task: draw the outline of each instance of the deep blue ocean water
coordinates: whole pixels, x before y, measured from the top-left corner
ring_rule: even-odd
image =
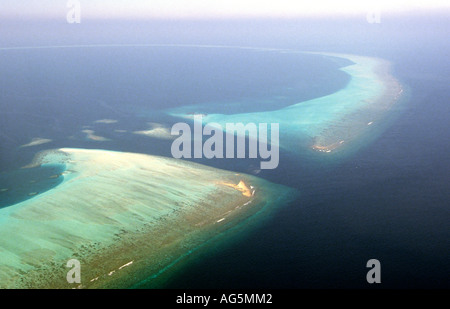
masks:
[[[33,39],[29,33],[5,39],[7,46],[43,46],[47,45],[163,43],[239,45],[353,53],[384,58],[393,62],[394,75],[407,87],[407,97],[398,104],[385,121],[385,126],[350,152],[333,158],[316,154],[280,152],[280,166],[274,171],[263,171],[257,176],[299,189],[298,199],[280,207],[271,218],[240,233],[234,233],[190,255],[161,278],[161,287],[238,288],[299,288],[368,287],[366,262],[373,258],[380,260],[382,267],[382,288],[449,288],[450,219],[449,200],[450,151],[448,117],[449,80],[448,47],[443,41],[446,31],[439,19],[428,29],[422,25],[429,20],[387,20],[380,25],[345,22],[332,26],[335,22],[264,25],[267,37],[259,33],[261,25],[244,28],[240,23],[230,28],[215,25],[211,31],[186,33],[175,26],[162,35],[164,26],[149,25],[149,34],[140,28],[134,38],[126,37],[122,29],[110,37],[102,27],[86,36],[90,25],[82,25],[79,32],[72,29],[53,32],[54,37],[43,35]],[[340,64],[312,56],[227,48],[124,46],[88,47],[14,50],[0,51],[0,188],[11,189],[0,194],[0,207],[8,206],[13,201],[29,198],[29,192],[42,192],[58,184],[59,179],[48,178],[58,170],[25,170],[20,168],[29,163],[38,151],[62,147],[99,148],[170,156],[171,141],[154,139],[129,132],[148,129],[150,121],[169,126],[178,120],[163,112],[175,106],[202,104],[226,113],[228,108],[241,111],[269,110],[331,93],[346,86],[349,77],[338,69]],[[196,162],[252,174],[259,162],[254,160],[203,160]],[[93,130],[110,141],[91,141],[86,138],[85,129]],[[49,143],[31,147],[20,147],[37,137],[52,139]],[[103,119],[115,119],[117,123],[107,124],[94,122]],[[246,29],[234,36],[231,32]]]

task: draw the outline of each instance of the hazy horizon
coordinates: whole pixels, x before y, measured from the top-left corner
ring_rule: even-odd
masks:
[[[110,1],[106,4],[98,0],[87,1],[77,0],[61,0],[57,2],[48,0],[41,1],[17,0],[4,0],[0,5],[0,19],[55,19],[64,18],[70,8],[78,7],[83,19],[123,19],[184,20],[258,18],[282,18],[286,19],[299,18],[350,17],[364,16],[373,12],[379,12],[383,14],[409,14],[438,13],[450,9],[450,4],[446,1],[441,0],[425,1],[390,0],[366,1],[346,0],[342,1],[322,0],[317,0],[313,2],[281,0],[277,1],[263,1],[249,0],[245,1],[233,0],[215,0],[211,1],[195,0],[187,2],[180,0],[163,1],[159,0],[144,2],[136,0],[124,2],[119,0]]]

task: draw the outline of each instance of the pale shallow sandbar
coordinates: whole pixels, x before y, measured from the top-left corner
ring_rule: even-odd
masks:
[[[271,197],[287,195],[291,190],[248,175],[238,174],[175,159],[139,154],[97,150],[75,149],[61,149],[44,152],[38,155],[33,164],[65,164],[64,181],[52,190],[39,194],[28,200],[0,210],[0,233],[5,236],[0,239],[0,287],[42,287],[73,288],[66,280],[66,262],[73,258],[80,260],[82,267],[82,283],[76,287],[88,288],[105,287],[126,287],[157,273],[194,248],[260,210]],[[248,188],[253,188],[252,194],[248,194]]]

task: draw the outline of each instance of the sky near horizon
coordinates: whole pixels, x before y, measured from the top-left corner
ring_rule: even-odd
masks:
[[[220,18],[252,18],[256,17],[273,18],[285,18],[306,17],[341,16],[366,14],[375,10],[384,13],[407,13],[417,11],[421,12],[431,10],[450,9],[450,0],[370,0],[366,1],[358,0],[148,0],[65,0],[0,0],[0,18],[53,18],[64,17],[74,4],[79,3],[80,13],[83,18],[94,19],[116,18],[149,19],[197,19]]]

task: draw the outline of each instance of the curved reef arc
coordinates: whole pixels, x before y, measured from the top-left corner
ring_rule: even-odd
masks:
[[[265,111],[246,113],[224,114],[210,113],[203,116],[203,123],[217,123],[226,129],[226,123],[278,123],[280,127],[280,147],[290,151],[297,151],[301,148],[309,148],[316,151],[329,153],[349,144],[363,134],[374,123],[380,121],[399,99],[403,92],[402,86],[397,79],[390,74],[391,64],[385,60],[371,57],[343,54],[312,52],[299,52],[330,58],[344,58],[352,63],[339,69],[350,75],[351,79],[345,88],[329,95],[297,103],[275,111]],[[192,112],[202,113],[200,106],[186,106],[172,109],[168,111],[169,115],[190,119]]]
[[[99,150],[75,149],[64,148],[40,153],[33,164],[57,163],[66,165],[67,169],[63,182],[53,189],[0,211],[0,233],[5,236],[0,239],[0,286],[8,288],[69,288],[74,287],[65,280],[68,270],[65,266],[69,259],[79,259],[82,268],[80,288],[109,287],[129,287],[161,271],[194,248],[259,211],[268,197],[287,194],[290,189],[247,175],[217,169],[176,159],[139,154]]]

